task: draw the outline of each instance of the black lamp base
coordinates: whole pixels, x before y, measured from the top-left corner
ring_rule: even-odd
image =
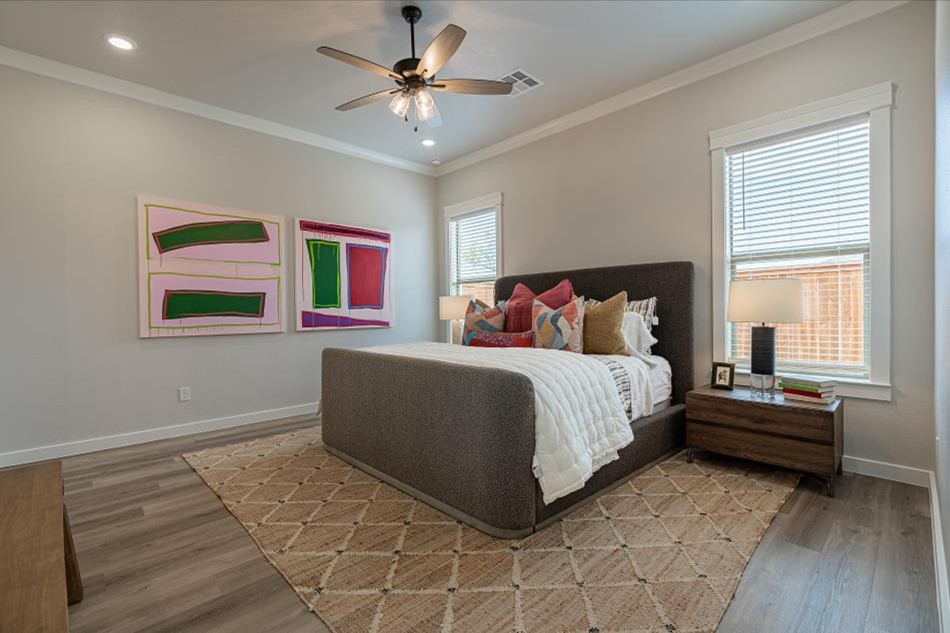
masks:
[[[751,331],[751,373],[762,375],[774,375],[775,371],[776,354],[775,349],[775,328],[770,326],[752,326]]]
[[[751,352],[750,383],[753,393],[758,389],[763,395],[767,392],[774,396],[776,355],[775,346],[775,327],[762,325],[751,327]]]

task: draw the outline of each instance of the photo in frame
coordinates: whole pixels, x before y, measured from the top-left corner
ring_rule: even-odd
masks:
[[[735,363],[715,362],[713,364],[711,387],[719,389],[731,390],[734,388],[735,368]]]

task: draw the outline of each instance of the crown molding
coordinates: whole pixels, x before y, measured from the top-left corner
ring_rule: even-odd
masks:
[[[911,0],[854,0],[849,3],[683,69],[570,113],[491,145],[445,163],[435,169],[436,176],[442,176],[610,114],[692,83],[699,81],[811,39],[875,16],[908,3]]]
[[[143,85],[6,47],[0,46],[0,64],[44,76],[110,93],[242,128],[400,169],[431,176],[436,175],[433,167],[344,142],[304,130],[177,95]]]

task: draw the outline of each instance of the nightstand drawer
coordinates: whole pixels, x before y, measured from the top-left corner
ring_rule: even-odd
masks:
[[[730,399],[691,392],[687,396],[687,415],[688,419],[744,430],[781,435],[788,437],[833,444],[835,439],[833,418],[824,408],[809,406],[808,402],[800,406],[791,406],[763,401]]]
[[[691,421],[687,426],[687,444],[691,447],[707,450],[740,458],[752,460],[826,476],[832,476],[837,468],[835,446],[784,437],[762,434],[736,429]]]

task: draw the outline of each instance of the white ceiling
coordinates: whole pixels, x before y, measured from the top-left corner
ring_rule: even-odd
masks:
[[[0,45],[70,64],[420,163],[439,157],[445,162],[844,4],[843,0],[706,0],[606,2],[493,2],[421,0],[423,19],[417,27],[417,54],[450,21],[469,32],[460,49],[439,75],[443,78],[496,78],[520,66],[543,81],[544,85],[519,97],[438,94],[436,98],[445,124],[440,128],[416,132],[389,112],[385,100],[343,114],[333,109],[340,103],[388,87],[387,80],[315,53],[316,46],[329,45],[389,66],[409,54],[409,29],[399,12],[408,1],[320,2],[86,2],[0,1]],[[101,36],[109,31],[126,35],[138,42],[138,51],[123,54],[106,45]],[[423,147],[419,141],[426,136],[438,141],[434,148]]]

